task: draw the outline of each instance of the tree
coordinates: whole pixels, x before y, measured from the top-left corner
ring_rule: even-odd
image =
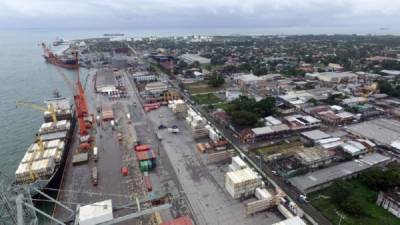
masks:
[[[334,183],[331,188],[331,194],[334,201],[337,205],[340,205],[342,200],[346,198],[350,195],[351,195],[351,187],[349,187],[348,183],[342,180],[339,180]]]
[[[348,213],[353,215],[358,216],[362,215],[364,211],[363,206],[363,202],[359,198],[354,195],[349,195],[351,196],[348,196],[342,200],[340,206],[342,210]]]
[[[185,61],[181,60],[180,60],[177,66],[181,69],[185,69],[189,66],[188,65]]]
[[[315,106],[319,103],[318,102],[315,98],[311,98],[307,101],[310,103],[314,106]]]
[[[245,111],[234,111],[231,116],[232,116],[232,122],[236,125],[241,126],[252,127],[256,125],[258,121],[258,116],[256,113]]]
[[[275,111],[275,98],[267,96],[255,104],[255,106],[254,110],[264,117],[272,115]]]
[[[236,110],[247,111],[252,111],[254,110],[254,106],[256,103],[255,99],[254,98],[250,98],[244,95],[242,95],[240,96],[231,103],[235,105]]]
[[[190,67],[193,68],[200,68],[201,64],[199,63],[201,62],[195,61],[191,64],[190,63]]]
[[[213,73],[211,77],[210,76],[209,84],[214,87],[218,87],[222,86],[225,82],[225,81],[222,75],[220,75]]]

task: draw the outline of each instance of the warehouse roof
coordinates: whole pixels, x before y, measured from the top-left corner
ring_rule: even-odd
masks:
[[[111,86],[115,86],[115,82],[113,74],[113,70],[110,68],[101,68],[103,69],[99,69],[96,74],[96,89],[99,90],[102,88]]]
[[[377,153],[373,153],[365,156],[359,160],[355,160],[346,162],[310,173],[300,176],[294,177],[289,179],[290,183],[304,193],[305,193],[310,189],[335,180],[344,177],[360,172],[373,166],[387,161],[391,158],[382,155]]]
[[[279,132],[291,129],[285,124],[278,124],[280,125],[264,126],[266,127],[253,128],[252,131],[255,135],[259,136],[260,135],[264,135],[276,132]]]
[[[400,122],[396,120],[390,119],[377,119],[357,124],[347,127],[348,131],[356,135],[364,137],[374,141],[381,145],[390,145],[396,140],[400,139]]]
[[[325,133],[320,130],[313,130],[309,131],[303,132],[300,134],[308,138],[309,139],[314,140],[314,141],[323,139],[331,137],[330,135]]]

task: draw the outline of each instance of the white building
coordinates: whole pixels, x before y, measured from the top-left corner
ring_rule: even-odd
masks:
[[[184,54],[179,57],[179,58],[188,64],[191,64],[197,61],[198,62],[201,64],[208,64],[212,61],[210,59],[203,57],[200,56],[195,54]]]
[[[355,73],[349,72],[325,72],[323,73],[317,73],[315,76],[320,80],[326,82],[333,83],[352,82],[356,81],[358,77]]]

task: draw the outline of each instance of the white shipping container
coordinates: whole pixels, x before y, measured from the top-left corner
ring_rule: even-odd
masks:
[[[39,134],[43,134],[51,132],[60,131],[62,131],[69,130],[70,126],[70,122],[66,120],[61,120],[63,121],[58,121],[54,123],[55,122],[43,123],[41,126],[38,132]]]

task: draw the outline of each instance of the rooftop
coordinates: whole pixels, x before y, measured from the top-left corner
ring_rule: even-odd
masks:
[[[276,132],[284,131],[285,130],[289,130],[290,128],[285,124],[278,124],[280,125],[264,126],[266,127],[253,128],[252,131],[253,131],[255,135],[264,135]]]
[[[309,131],[303,132],[300,134],[312,140],[314,140],[314,141],[323,139],[331,137],[330,135],[320,130],[313,130]]]
[[[96,74],[97,74],[96,79],[96,87],[98,90],[104,87],[111,86],[115,86],[115,82],[113,74],[113,70],[110,68],[101,68],[103,69],[99,69]]]
[[[400,139],[400,122],[396,120],[390,119],[377,119],[353,125],[347,127],[347,131],[356,135],[367,138],[381,145],[390,145],[396,140]]]
[[[255,74],[243,74],[245,75],[241,75],[236,78],[239,79],[247,83],[248,82],[254,82],[263,80],[263,79],[259,77],[254,75]]]
[[[360,159],[346,162],[330,167],[313,172],[300,176],[294,177],[289,180],[292,185],[296,187],[301,191],[305,193],[309,189],[335,180],[352,174],[360,172],[373,166],[384,162],[388,161],[390,158],[380,154],[376,153],[371,154],[367,155]]]

